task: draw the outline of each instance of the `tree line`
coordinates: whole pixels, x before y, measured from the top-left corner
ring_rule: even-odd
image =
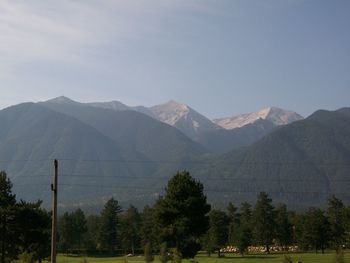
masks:
[[[174,261],[184,258],[193,258],[199,250],[206,250],[209,254],[217,252],[219,256],[223,248],[233,246],[244,256],[250,246],[262,246],[267,254],[272,246],[278,246],[285,250],[290,246],[296,246],[303,251],[323,251],[327,249],[341,249],[349,244],[350,222],[350,207],[345,205],[334,196],[329,198],[327,209],[311,208],[302,213],[290,212],[284,204],[274,205],[272,199],[264,192],[259,193],[255,205],[245,202],[237,206],[230,202],[225,210],[211,208],[204,193],[203,185],[186,171],[175,174],[169,181],[165,190],[165,194],[158,199],[153,206],[146,206],[140,211],[132,205],[123,210],[117,200],[112,198],[107,201],[99,215],[86,215],[82,209],[64,213],[58,220],[58,247],[60,252],[69,253],[98,253],[106,255],[129,254],[133,255],[145,253],[145,261],[152,261],[154,253],[159,253],[162,262],[166,262],[171,254]],[[40,261],[49,255],[51,218],[50,213],[41,208],[39,201],[35,203],[17,202],[11,191],[12,185],[5,172],[0,172],[0,241],[1,263],[5,263],[9,259],[13,259],[22,254],[30,253],[34,259]]]
[[[185,258],[191,258],[201,249],[207,251],[209,255],[215,251],[220,255],[220,250],[228,246],[234,246],[239,253],[246,254],[249,246],[262,246],[267,254],[273,244],[283,250],[288,250],[288,246],[297,246],[300,251],[307,251],[324,252],[325,249],[340,249],[349,244],[350,238],[350,206],[346,207],[341,200],[333,196],[328,199],[328,205],[326,210],[313,207],[302,213],[298,213],[288,210],[285,204],[274,205],[272,199],[264,192],[259,193],[255,205],[244,202],[237,206],[230,202],[225,210],[211,209],[203,192],[203,185],[191,177],[188,172],[180,172],[169,180],[164,196],[160,197],[153,206],[145,206],[141,212],[132,205],[123,211],[117,201],[113,198],[107,201],[100,215],[90,215],[86,217],[81,209],[63,215],[59,220],[60,232],[60,249],[98,251],[113,254],[118,250],[120,254],[129,254],[142,253],[142,249],[149,245],[154,252],[159,251],[163,248],[174,248]]]
[[[12,260],[17,259],[19,255],[25,257],[31,261],[36,261],[40,262],[49,256],[50,252],[51,220],[51,214],[47,211],[41,208],[41,201],[31,203],[23,201],[24,200],[17,201],[15,196],[12,192],[12,184],[4,171],[0,171],[0,249],[1,263],[11,262]]]

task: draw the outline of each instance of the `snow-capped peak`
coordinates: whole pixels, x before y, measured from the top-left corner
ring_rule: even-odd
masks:
[[[150,109],[157,118],[162,121],[172,126],[176,124],[178,120],[185,116],[190,112],[190,108],[185,104],[179,103],[175,101],[171,100],[169,102],[151,107]]]
[[[259,111],[240,115],[227,118],[223,118],[212,120],[217,124],[222,127],[226,129],[233,129],[241,127],[255,122],[260,119],[268,120],[277,126],[287,124],[304,118],[298,114],[294,112],[282,109],[275,107],[267,107]]]
[[[188,105],[171,100],[166,103],[159,105],[154,106],[150,108],[155,118],[159,120],[177,128],[189,137],[195,140],[200,132],[207,132],[215,130],[220,129],[220,127],[207,118],[188,106]]]

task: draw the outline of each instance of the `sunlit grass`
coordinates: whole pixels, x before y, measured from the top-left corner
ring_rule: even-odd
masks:
[[[240,255],[227,254],[222,258],[218,258],[215,254],[210,257],[204,254],[200,254],[194,259],[199,263],[261,263],[278,262],[282,262],[285,254],[272,254],[266,255],[262,254],[256,255],[248,255],[244,257],[238,256]],[[57,263],[84,263],[84,258],[86,263],[105,263],[109,262],[118,263],[133,263],[144,262],[143,256],[125,257],[93,257],[75,256],[71,256],[59,255],[57,259]],[[335,252],[328,252],[324,254],[318,253],[293,253],[287,254],[292,257],[294,263],[299,260],[304,263],[333,263],[335,258]],[[344,256],[345,262],[350,263],[350,251],[345,251]],[[156,256],[154,263],[160,263]],[[189,260],[183,260],[183,263],[189,263]]]

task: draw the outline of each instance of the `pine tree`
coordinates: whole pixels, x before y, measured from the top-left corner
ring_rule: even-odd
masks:
[[[0,243],[1,263],[5,263],[5,254],[11,255],[15,255],[15,250],[16,236],[12,231],[11,224],[13,224],[14,212],[14,207],[16,203],[16,198],[14,194],[12,194],[12,184],[7,175],[4,171],[0,171]]]
[[[265,245],[267,253],[269,253],[269,248],[274,236],[275,230],[275,213],[274,208],[272,205],[272,201],[265,192],[261,192],[258,196],[257,202],[254,209],[253,216],[253,235],[256,242],[261,245]]]
[[[332,197],[328,199],[328,206],[327,213],[328,219],[330,226],[330,233],[329,231],[331,242],[333,247],[337,250],[345,243],[345,209],[344,205],[341,200],[337,199],[334,195]]]
[[[304,239],[310,248],[311,247],[315,250],[316,254],[320,248],[323,254],[329,242],[329,223],[322,210],[318,208],[310,208],[305,215],[303,226],[303,231]]]
[[[147,206],[145,206],[141,214],[141,230],[140,228],[141,242],[144,247],[148,242],[154,247],[158,247],[160,242],[159,243],[160,235],[160,229],[155,210],[154,208]]]
[[[209,228],[208,233],[209,237],[209,241],[212,247],[218,251],[218,257],[220,257],[220,248],[225,247],[223,246],[227,245],[228,239],[228,233],[229,219],[226,213],[222,211],[213,209],[215,210],[210,210],[209,217]]]
[[[282,204],[277,207],[276,212],[276,238],[280,246],[284,248],[292,242],[292,225],[289,219],[287,208],[285,204]]]
[[[118,214],[121,213],[121,208],[119,205],[117,200],[110,198],[105,205],[101,213],[99,236],[100,248],[108,250],[109,254],[113,254],[117,244],[117,236],[118,218]]]
[[[164,231],[163,236],[164,240],[167,241],[181,253],[184,258],[192,258],[200,248],[199,239],[207,230],[209,226],[209,219],[207,214],[210,210],[210,206],[207,202],[206,197],[203,192],[203,185],[198,181],[192,178],[188,172],[184,171],[185,172],[178,173],[169,180],[166,190],[165,196],[160,198],[155,205],[158,219]]]
[[[122,227],[121,236],[123,247],[126,249],[130,249],[132,254],[134,255],[135,253],[135,247],[139,247],[140,245],[140,231],[141,219],[140,215],[138,211],[134,206],[130,206],[124,213],[121,218],[121,222]]]
[[[240,211],[239,223],[238,223],[235,236],[235,243],[234,243],[237,247],[241,255],[243,256],[249,246],[251,245],[252,241],[252,213],[251,206],[249,203],[245,202],[241,204]]]
[[[227,208],[227,212],[229,220],[228,239],[228,243],[230,244],[234,244],[235,238],[235,234],[237,231],[238,226],[239,228],[239,217],[238,208],[236,207],[230,202]]]

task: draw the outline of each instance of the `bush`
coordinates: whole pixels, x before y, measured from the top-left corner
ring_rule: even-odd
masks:
[[[180,251],[179,251],[175,248],[174,247],[171,251],[172,257],[171,256],[172,263],[181,263],[182,259],[182,255]]]
[[[146,262],[152,262],[154,259],[154,257],[152,253],[152,250],[150,242],[149,242],[145,245],[144,250],[144,258]]]
[[[23,251],[23,253],[19,255],[19,260],[23,263],[33,263],[35,262],[34,253],[30,253],[25,251],[24,253]]]
[[[165,242],[163,242],[160,247],[160,252],[159,259],[161,263],[168,263],[166,262],[170,259],[169,258],[167,250],[167,243]]]
[[[284,258],[282,262],[285,263],[293,263],[293,261],[292,257],[288,255],[284,255]]]

